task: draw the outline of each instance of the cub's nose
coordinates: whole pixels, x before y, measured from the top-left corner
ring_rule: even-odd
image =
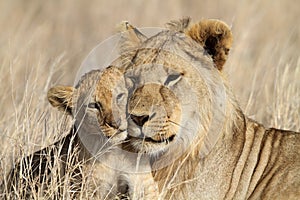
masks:
[[[131,118],[134,122],[136,124],[139,126],[143,126],[149,119],[149,115],[145,115],[139,116],[133,115],[131,114],[130,116]]]

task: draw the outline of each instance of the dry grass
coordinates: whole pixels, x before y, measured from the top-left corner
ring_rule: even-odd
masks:
[[[6,174],[16,158],[48,145],[65,133],[60,129],[63,116],[50,107],[46,99],[46,93],[49,87],[58,83],[72,85],[77,71],[83,59],[91,49],[114,32],[115,25],[125,19],[139,27],[145,26],[160,27],[167,21],[185,16],[190,16],[195,20],[203,18],[217,18],[223,20],[232,26],[234,37],[234,44],[229,60],[225,66],[226,72],[235,92],[245,112],[253,118],[268,126],[295,130],[300,132],[300,58],[299,54],[300,42],[300,27],[298,23],[300,16],[300,6],[298,1],[294,0],[264,1],[256,0],[236,1],[232,0],[226,1],[182,0],[174,1],[140,1],[136,0],[128,1],[73,1],[69,0],[59,1],[19,1],[15,0],[7,1],[1,0],[0,5],[0,89],[1,93],[0,104],[1,109],[0,116],[0,181]]]

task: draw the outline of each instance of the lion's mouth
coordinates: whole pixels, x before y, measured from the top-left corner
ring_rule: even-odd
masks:
[[[141,140],[146,142],[157,143],[167,143],[167,144],[173,141],[175,137],[175,135],[171,135],[170,137],[166,138],[161,138],[160,140],[156,140],[150,137],[146,137],[140,138],[129,136],[128,137],[129,141],[131,139]]]

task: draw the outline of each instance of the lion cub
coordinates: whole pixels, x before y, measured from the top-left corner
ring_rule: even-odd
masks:
[[[127,128],[126,109],[128,92],[126,88],[123,73],[119,68],[110,66],[103,71],[94,70],[84,75],[75,88],[72,87],[58,86],[51,88],[48,93],[48,99],[51,104],[60,110],[64,110],[74,118],[75,122],[74,127],[77,131],[80,143],[80,153],[87,164],[83,172],[88,176],[89,190],[93,193],[93,197],[104,198],[112,198],[118,195],[129,195],[130,198],[156,198],[158,195],[158,191],[151,173],[151,168],[149,162],[146,158],[137,159],[135,154],[131,154],[120,149],[120,144],[127,138]]]

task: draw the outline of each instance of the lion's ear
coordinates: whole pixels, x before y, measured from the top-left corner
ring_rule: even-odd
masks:
[[[72,114],[73,102],[73,97],[75,88],[67,86],[55,86],[57,87],[50,88],[47,95],[48,99],[48,100],[52,106],[57,108],[62,111],[66,111],[67,113],[71,115]]]
[[[146,40],[148,38],[140,32],[137,28],[132,25],[127,21],[123,21],[117,26],[118,30],[121,34],[121,37],[119,45],[120,52],[121,54],[126,53],[139,48],[140,44]]]
[[[187,30],[188,26],[190,25],[191,19],[190,17],[184,17],[184,18],[177,20],[173,20],[167,23],[166,26],[167,29],[179,32],[185,32],[183,31]]]
[[[219,20],[209,19],[205,19],[191,26],[184,32],[194,40],[200,44],[207,52],[207,53],[211,55],[216,67],[221,70],[227,59],[230,49],[232,45],[233,39],[232,33],[228,25],[223,22]]]

